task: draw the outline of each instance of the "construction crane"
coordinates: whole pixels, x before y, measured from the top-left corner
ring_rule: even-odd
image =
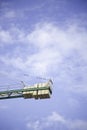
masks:
[[[11,89],[4,91],[0,91],[0,100],[3,99],[18,98],[24,97],[22,98],[26,99],[30,98],[39,99],[43,99],[50,98],[52,93],[52,87],[53,83],[51,79],[50,79],[46,82],[42,83],[38,83],[31,86],[27,86],[22,82],[24,85],[25,86],[21,89]]]

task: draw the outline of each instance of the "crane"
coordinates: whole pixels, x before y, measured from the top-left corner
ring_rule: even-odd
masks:
[[[37,83],[31,86],[29,86],[23,85],[25,86],[21,89],[11,89],[3,91],[0,91],[0,100],[3,99],[18,98],[24,97],[22,98],[26,99],[30,98],[39,99],[43,99],[50,98],[52,93],[52,87],[53,83],[51,79],[50,78],[47,82],[41,83]]]

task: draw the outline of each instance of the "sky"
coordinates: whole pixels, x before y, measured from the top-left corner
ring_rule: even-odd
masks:
[[[31,99],[25,99],[21,98],[0,100],[0,130],[49,130],[87,130],[87,68],[87,0],[26,0],[0,0],[0,90],[9,88],[13,89],[24,86],[21,83],[22,80],[26,85],[30,85],[39,82],[45,82],[37,77],[51,78],[53,82],[53,91],[52,95],[50,99],[39,100]]]

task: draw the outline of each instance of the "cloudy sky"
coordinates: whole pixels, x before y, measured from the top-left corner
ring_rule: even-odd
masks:
[[[87,0],[26,0],[0,0],[0,89],[4,87],[4,89],[16,87],[23,87],[20,81],[24,81],[25,84],[30,85],[36,82],[40,82],[40,79],[36,79],[37,76],[42,77],[48,78],[52,78],[53,82],[53,93],[51,99],[42,100],[26,99],[27,100],[20,98],[18,99],[0,100],[0,130],[49,130],[87,130],[87,68]]]

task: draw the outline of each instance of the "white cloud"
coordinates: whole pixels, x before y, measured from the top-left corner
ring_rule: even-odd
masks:
[[[48,116],[47,120],[51,122],[60,122],[65,123],[65,121],[64,117],[59,114],[55,112],[52,112],[52,115]]]
[[[52,112],[51,115],[50,115],[47,117],[45,117],[41,119],[33,121],[29,121],[26,125],[26,126],[28,129],[37,130],[51,129],[55,129],[56,127],[56,129],[60,128],[60,130],[64,129],[65,130],[65,129],[72,130],[78,130],[76,129],[82,130],[86,130],[87,126],[87,121],[85,120],[77,120],[79,119],[74,120],[70,120],[63,117],[63,116],[56,112]]]
[[[14,47],[14,53],[9,51],[7,55],[0,56],[0,59],[5,65],[19,69],[24,72],[24,71],[28,73],[39,75],[45,75],[50,76],[54,75],[61,81],[65,84],[70,87],[66,87],[69,89],[71,88],[76,91],[75,87],[73,87],[72,88],[73,85],[80,86],[80,89],[83,89],[82,84],[84,84],[84,90],[86,90],[87,89],[86,84],[87,84],[86,75],[87,68],[86,66],[87,62],[87,57],[86,53],[87,47],[87,39],[86,34],[87,36],[87,32],[85,29],[75,25],[69,26],[65,29],[62,29],[55,25],[48,23],[45,23],[41,24],[37,24],[33,30],[29,33],[14,27],[6,32],[5,31],[1,31],[1,38],[3,42],[1,43],[7,43],[9,47],[9,41],[12,41],[13,45],[13,47],[16,42],[16,48]],[[26,45],[27,49],[31,47],[32,53],[30,51],[26,52],[20,51]],[[79,85],[79,78],[82,79],[80,83]],[[17,55],[17,51],[19,51],[19,56]],[[16,50],[18,46],[19,50],[16,51]],[[34,51],[34,48],[36,48],[36,51]]]
[[[12,40],[12,38],[9,32],[9,31],[0,30],[0,42],[1,46],[3,43],[7,44],[11,42]]]
[[[10,46],[8,45],[13,45],[17,44],[18,45],[22,44],[26,44],[26,39],[25,32],[24,32],[20,29],[16,27],[13,25],[11,29],[10,27],[9,30],[5,30],[0,27],[0,46],[6,47],[4,46],[6,45]],[[14,47],[14,49],[15,49],[15,48]]]
[[[65,54],[67,50],[69,52],[70,50],[75,49],[81,49],[82,45],[84,44],[86,47],[86,40],[87,42],[86,34],[87,34],[86,30],[83,30],[78,27],[73,25],[66,29],[61,29],[58,27],[48,23],[44,23],[46,24],[37,25],[34,31],[32,31],[32,33],[27,36],[27,37],[29,41],[30,42],[37,46],[41,49],[49,47],[48,48],[52,47],[50,48],[54,48],[58,49],[59,52],[62,51],[61,53],[64,53]]]
[[[27,123],[27,127],[30,129],[36,130],[40,130],[40,123],[37,119],[37,121],[31,123]]]

